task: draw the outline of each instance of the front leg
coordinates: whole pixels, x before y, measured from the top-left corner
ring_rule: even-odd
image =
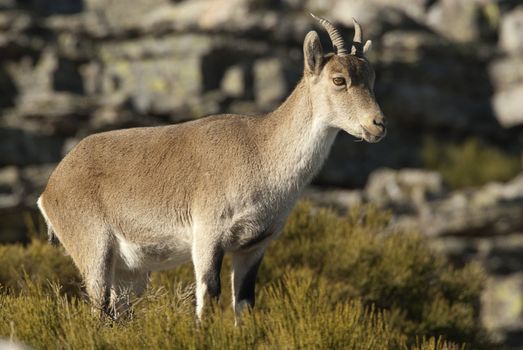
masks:
[[[196,314],[199,321],[201,321],[205,300],[205,296],[208,295],[213,299],[218,300],[221,292],[220,277],[220,272],[224,254],[224,251],[218,243],[211,240],[200,240],[202,239],[193,241],[192,254],[192,259],[195,273],[196,283]]]
[[[265,249],[265,247],[260,247],[256,249],[242,252],[234,252],[232,255],[232,285],[233,307],[236,318],[236,324],[239,323],[242,310],[247,306],[252,308],[255,304],[255,283],[258,270],[262,260]]]

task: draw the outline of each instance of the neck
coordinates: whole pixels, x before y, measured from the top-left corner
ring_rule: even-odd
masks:
[[[266,164],[269,164],[271,181],[288,190],[301,190],[321,168],[329,152],[338,130],[330,127],[321,121],[320,115],[315,115],[319,112],[314,110],[311,96],[306,82],[303,78],[286,101],[277,109],[265,117],[267,135],[265,139],[266,155]]]

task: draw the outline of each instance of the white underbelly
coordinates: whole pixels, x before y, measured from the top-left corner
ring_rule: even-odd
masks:
[[[190,237],[185,231],[180,233],[162,237],[147,243],[136,243],[128,240],[117,234],[118,250],[118,256],[117,263],[118,267],[131,270],[150,271],[155,271],[173,268],[191,260],[191,244]]]

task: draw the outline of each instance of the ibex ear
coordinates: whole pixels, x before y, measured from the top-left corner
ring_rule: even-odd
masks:
[[[366,54],[369,50],[370,52],[371,46],[372,48],[372,44],[371,40],[367,40],[363,48],[363,53]]]
[[[304,49],[304,60],[305,72],[311,73],[315,75],[319,75],[323,64],[323,50],[317,32],[311,31],[305,36],[303,51]]]

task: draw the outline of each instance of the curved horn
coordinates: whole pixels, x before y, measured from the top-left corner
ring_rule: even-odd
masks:
[[[351,55],[361,56],[363,55],[362,36],[362,30],[360,24],[353,18],[354,29],[355,33],[354,32],[353,42],[351,50]]]
[[[323,18],[316,16],[311,13],[311,16],[317,20],[326,30],[328,34],[335,49],[337,55],[342,56],[348,55],[349,53],[346,47],[343,39],[339,31],[327,20]]]

